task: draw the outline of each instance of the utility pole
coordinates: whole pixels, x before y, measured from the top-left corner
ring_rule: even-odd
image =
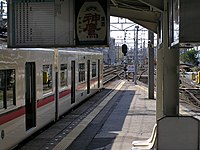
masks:
[[[135,70],[134,83],[137,84],[136,80],[137,78],[137,73],[138,59],[138,32],[139,26],[135,26],[136,31],[135,38]]]
[[[149,99],[154,99],[154,36],[153,32],[149,31],[148,34],[149,41],[148,44],[148,95]]]
[[[117,47],[118,49],[118,64],[120,64],[119,51],[119,43]]]

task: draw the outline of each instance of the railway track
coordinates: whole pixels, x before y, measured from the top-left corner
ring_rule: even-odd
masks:
[[[103,80],[103,84],[105,84],[117,77],[121,75],[123,72],[123,68],[120,64],[119,66],[106,66],[104,67]]]
[[[180,93],[181,91],[185,96],[186,100],[191,104],[195,106],[200,108],[200,90],[198,89],[180,89]]]
[[[200,109],[200,85],[199,85],[196,83],[186,78],[180,77],[180,81],[181,81],[179,93],[180,95],[180,102],[182,103],[186,103],[186,104],[191,106],[190,108],[194,110],[194,109],[199,111]],[[142,83],[146,85],[148,82],[145,82],[141,81]],[[148,79],[146,80],[148,81]]]
[[[181,83],[181,87],[186,88],[192,88],[190,89],[195,88],[200,88],[200,86],[196,83],[186,78],[182,77],[180,77]]]
[[[188,79],[181,77],[180,79],[181,81],[179,93],[180,93],[180,102],[183,103],[188,103],[186,104],[190,105],[196,109],[200,109],[200,86],[194,82]]]

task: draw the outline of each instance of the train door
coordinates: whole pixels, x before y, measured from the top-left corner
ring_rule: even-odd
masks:
[[[71,61],[71,104],[75,103],[75,61]]]
[[[27,62],[25,65],[25,95],[25,105],[26,121],[26,130],[32,129],[31,128],[36,126],[36,85],[35,80],[36,82],[35,71],[35,63],[33,62]]]
[[[58,101],[59,97],[58,99],[59,95],[58,82],[58,72],[56,72],[55,75],[55,119],[56,121],[59,119],[59,115],[58,108],[59,110],[58,106],[59,107]]]
[[[87,94],[91,93],[90,92],[90,60],[87,60]]]
[[[98,88],[100,88],[100,59],[98,59]]]

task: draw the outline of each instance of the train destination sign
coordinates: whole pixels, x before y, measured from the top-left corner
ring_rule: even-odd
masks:
[[[76,44],[79,45],[108,45],[108,25],[109,21],[107,11],[108,6],[107,8],[108,3],[107,0],[101,0],[83,1],[77,0],[75,5],[76,7]]]

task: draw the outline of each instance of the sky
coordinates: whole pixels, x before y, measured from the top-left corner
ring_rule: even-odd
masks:
[[[125,43],[130,47],[134,47],[134,39],[136,39],[135,34],[136,36],[136,31],[135,27],[138,26],[139,26],[138,33],[138,47],[141,47],[145,42],[145,47],[147,47],[148,41],[148,30],[145,28],[127,19],[123,18],[115,17],[111,16],[110,19],[110,37],[115,38],[115,41],[116,45],[121,45]],[[155,39],[156,41],[156,37],[155,35]],[[156,43],[156,42],[157,41],[153,42]]]

